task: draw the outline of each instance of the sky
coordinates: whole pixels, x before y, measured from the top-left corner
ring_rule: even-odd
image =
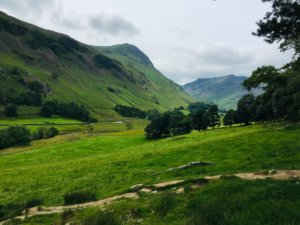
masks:
[[[278,49],[277,44],[270,45],[264,42],[262,38],[255,37],[251,33],[257,29],[256,22],[263,18],[266,12],[271,10],[270,3],[263,3],[259,0],[123,0],[0,0],[0,10],[20,19],[44,28],[66,34],[84,43],[100,46],[128,43],[135,45],[148,55],[156,67],[167,77],[180,84],[184,84],[198,78],[222,76],[230,74],[250,76],[252,71],[261,65],[273,65],[280,67],[292,59],[292,52],[281,53]]]

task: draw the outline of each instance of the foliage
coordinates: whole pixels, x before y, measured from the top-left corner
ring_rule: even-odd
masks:
[[[252,73],[251,77],[242,84],[249,90],[263,84],[265,92],[255,98],[249,95],[240,100],[238,107],[237,114],[238,118],[236,118],[237,122],[243,122],[248,123],[250,120],[255,121],[282,120],[287,120],[293,122],[300,120],[300,91],[299,87],[300,83],[300,60],[299,58],[282,69],[277,69],[271,66],[259,68]]]
[[[119,225],[123,224],[113,213],[105,212],[98,212],[86,217],[82,222],[83,225]]]
[[[212,104],[208,104],[201,102],[195,102],[197,103],[193,103],[189,104],[188,109],[191,113],[192,112],[200,109],[205,111],[208,110],[211,105]]]
[[[231,109],[232,110],[228,110],[223,119],[223,122],[225,126],[229,126],[231,127],[234,122],[235,111]]]
[[[237,109],[234,116],[234,119],[236,123],[245,123],[245,125],[249,125],[249,121],[250,122],[253,110],[254,96],[253,94],[246,94],[248,95],[244,95],[239,101],[237,105]]]
[[[55,101],[48,101],[43,104],[41,108],[40,113],[41,116],[50,117],[54,114],[62,116],[67,118],[76,119],[87,122],[96,122],[96,119],[95,119],[91,117],[89,112],[84,105],[80,105],[74,102],[66,103]]]
[[[263,20],[260,20],[257,24],[259,29],[253,34],[260,37],[264,37],[266,42],[270,43],[279,42],[280,44],[280,49],[283,51],[290,49],[294,49],[296,54],[300,54],[300,0],[263,0],[263,2],[272,2],[272,12],[267,12]]]
[[[140,109],[133,107],[118,105],[116,105],[114,109],[117,112],[121,115],[125,117],[133,117],[140,118],[144,119],[146,116],[146,112],[145,112]]]
[[[208,110],[207,113],[207,118],[208,116],[210,123],[210,125],[214,130],[215,126],[220,126],[220,118],[219,113],[218,115],[219,110],[217,105],[211,105]]]
[[[31,139],[31,133],[29,129],[23,126],[10,126],[9,128],[4,130],[0,130],[0,149],[1,149],[16,145],[26,145],[30,143]]]
[[[146,115],[148,120],[152,120],[151,121],[157,117],[161,115],[160,114],[157,109],[152,109],[148,111],[147,111]]]
[[[39,127],[34,133],[33,131],[32,138],[32,139],[37,140],[41,139],[45,139],[53,137],[59,134],[59,130],[57,128],[53,127],[48,128],[46,127]]]
[[[155,139],[163,137],[173,136],[190,133],[192,129],[192,121],[189,117],[184,115],[179,109],[175,109],[175,110],[156,115],[152,120],[150,124],[145,128],[146,136],[149,139]]]
[[[192,120],[193,129],[200,131],[203,130],[207,130],[208,127],[210,123],[208,116],[207,111],[204,110],[200,108],[197,110],[195,110],[191,112],[190,116]]]
[[[15,105],[11,104],[10,104],[6,106],[3,112],[5,116],[12,117],[17,117],[18,115],[17,111],[17,107]]]
[[[81,203],[97,200],[95,192],[87,191],[73,191],[64,195],[64,201],[65,205],[69,205]]]

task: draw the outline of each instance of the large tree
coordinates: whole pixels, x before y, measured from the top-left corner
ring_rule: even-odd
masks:
[[[257,23],[258,27],[257,31],[252,34],[260,37],[264,37],[266,42],[271,43],[275,42],[280,43],[280,50],[285,51],[291,49],[295,50],[295,54],[298,55],[300,54],[300,0],[261,0],[264,2],[272,2],[272,11],[266,13],[265,17]]]

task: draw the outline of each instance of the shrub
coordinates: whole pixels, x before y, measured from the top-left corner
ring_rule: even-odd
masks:
[[[32,138],[32,139],[37,140],[41,139],[45,139],[53,137],[59,134],[59,130],[57,128],[53,127],[48,128],[44,127],[40,127],[33,133]]]
[[[18,115],[17,111],[17,107],[15,105],[9,104],[11,105],[6,106],[3,113],[4,113],[5,116],[12,117],[17,117]]]
[[[121,222],[114,214],[105,212],[98,212],[88,217],[84,220],[82,224],[85,225],[119,225],[123,224]]]
[[[16,145],[25,145],[30,143],[31,139],[31,133],[29,129],[23,126],[12,126],[8,128],[8,129],[0,131],[0,149],[1,149]]]
[[[92,201],[94,201],[96,200],[96,196],[95,192],[87,191],[73,191],[64,195],[64,201],[65,205],[69,205],[81,203]]]
[[[161,196],[160,195],[156,201],[154,208],[155,212],[159,214],[161,216],[166,216],[168,212],[169,212],[174,208],[176,204],[176,200],[174,194],[170,192],[165,192]]]

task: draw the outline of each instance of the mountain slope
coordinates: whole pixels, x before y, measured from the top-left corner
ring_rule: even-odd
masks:
[[[119,117],[112,109],[117,104],[134,106],[145,110],[153,108],[164,110],[186,104],[192,100],[182,89],[181,87],[163,76],[160,72],[155,69],[148,57],[137,48],[128,44],[103,48],[97,48],[83,44],[65,35],[43,29],[21,21],[0,12],[0,76],[1,80],[0,87],[0,103],[6,103],[27,92],[30,82],[37,81],[44,87],[43,100],[55,99],[66,102],[75,101],[85,105],[99,117],[104,119]]]
[[[227,109],[236,108],[236,104],[243,95],[247,93],[247,91],[243,89],[242,84],[247,77],[242,76],[228,75],[228,76],[209,78],[202,78],[192,82],[184,85],[183,87],[187,93],[194,98],[200,101],[208,102],[212,102],[218,104],[220,109]]]

